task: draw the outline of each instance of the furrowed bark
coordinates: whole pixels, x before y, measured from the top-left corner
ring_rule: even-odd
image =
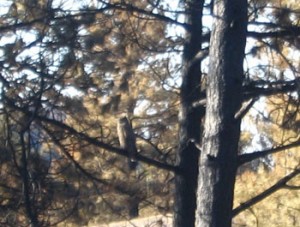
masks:
[[[201,227],[231,227],[231,216],[233,201],[233,195],[237,163],[237,151],[240,132],[240,119],[236,119],[235,115],[241,107],[242,98],[243,64],[244,52],[246,40],[247,18],[247,0],[217,0],[214,6],[214,25],[210,42],[210,62],[207,89],[207,94],[206,113],[204,129],[203,149],[200,156],[197,198],[196,226]]]

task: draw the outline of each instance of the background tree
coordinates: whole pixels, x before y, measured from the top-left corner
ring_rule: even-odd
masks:
[[[68,193],[71,186],[75,191],[70,207],[60,203],[61,197],[49,201],[50,205],[59,204],[62,209],[50,219],[35,207],[37,203],[32,197],[33,189],[29,186],[33,182],[28,165],[24,170],[29,190],[23,193],[28,197],[27,221],[35,225],[48,225],[62,221],[70,215],[75,218],[68,220],[81,225],[93,217],[102,221],[127,217],[128,206],[131,206],[132,198],[145,202],[140,206],[141,213],[144,207],[151,207],[151,213],[155,213],[157,209],[164,212],[168,211],[170,200],[162,198],[169,196],[170,185],[164,183],[172,178],[170,173],[156,170],[152,167],[142,166],[135,172],[129,175],[124,167],[126,151],[119,148],[116,131],[117,119],[120,114],[127,113],[131,118],[139,139],[138,143],[140,155],[145,154],[163,161],[159,162],[148,158],[143,159],[170,170],[175,170],[173,166],[165,164],[168,156],[172,162],[172,154],[176,141],[170,141],[176,128],[176,96],[167,76],[175,69],[169,69],[169,62],[160,57],[161,60],[154,58],[154,54],[162,52],[169,47],[168,36],[159,48],[155,43],[164,33],[164,22],[156,24],[147,17],[143,19],[129,10],[130,5],[110,4],[100,3],[74,6],[74,12],[66,6],[54,2],[42,3],[22,1],[7,4],[8,13],[3,16],[6,23],[3,27],[4,39],[2,70],[6,76],[1,77],[3,83],[7,82],[2,91],[3,97],[3,114],[10,120],[9,124],[21,124],[20,131],[24,133],[31,129],[42,131],[46,136],[35,138],[34,143],[42,145],[36,151],[37,155],[51,161],[45,174],[47,179],[52,178],[62,187],[57,187],[57,193],[62,190]],[[28,148],[22,160],[25,164],[33,162],[30,158],[32,151],[27,144]],[[9,30],[19,26],[19,33],[15,34]],[[163,75],[156,71],[161,66],[165,66]],[[122,155],[121,157],[107,152],[107,149]],[[139,3],[141,7],[152,6],[147,3]],[[51,150],[44,148],[44,144],[51,144]],[[13,225],[22,225],[17,220]],[[22,129],[24,118],[26,129]],[[13,43],[9,39],[10,35],[14,38]],[[158,95],[152,96],[152,89]],[[37,12],[31,13],[33,6]],[[144,119],[150,118],[145,125]],[[16,196],[22,200],[22,194]],[[66,215],[60,218],[58,213]],[[18,21],[10,21],[14,17]],[[61,161],[57,167],[57,159]],[[169,142],[163,141],[169,137]],[[76,91],[74,96],[69,94]]]

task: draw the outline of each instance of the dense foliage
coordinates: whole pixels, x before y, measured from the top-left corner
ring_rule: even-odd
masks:
[[[80,226],[150,215],[172,213],[174,201],[184,199],[174,196],[174,176],[182,173],[178,165],[178,156],[185,155],[179,150],[194,144],[201,147],[202,139],[182,136],[182,116],[182,112],[201,107],[199,121],[192,123],[199,127],[202,135],[204,110],[206,106],[205,94],[208,74],[208,53],[213,14],[212,9],[213,1],[204,1],[195,11],[192,6],[200,1],[181,1],[149,0],[133,1],[21,0],[5,0],[0,2],[0,87],[1,91],[0,116],[1,120],[0,143],[0,226],[42,226],[61,225]],[[242,119],[242,130],[239,147],[239,166],[235,191],[234,226],[296,226],[300,223],[299,200],[299,144],[300,113],[299,109],[300,35],[300,7],[296,0],[249,0],[248,5],[248,20],[247,43],[244,62],[243,107],[237,115]],[[139,163],[135,171],[129,171],[127,164],[128,151],[120,148],[117,133],[117,120],[126,115],[130,121],[136,136]],[[187,91],[182,88],[189,77],[182,74],[196,63],[199,76],[193,90]],[[190,35],[197,32],[201,35],[201,42],[191,56],[186,56],[189,42],[194,42]],[[200,99],[183,111],[182,102],[184,94],[195,92]],[[200,31],[196,31],[193,20],[186,19],[197,10],[201,11],[202,26]],[[273,186],[270,194],[262,194]],[[254,200],[258,193],[262,193],[261,198]],[[284,211],[284,218],[277,219]]]

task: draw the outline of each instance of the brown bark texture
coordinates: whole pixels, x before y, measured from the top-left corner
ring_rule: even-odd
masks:
[[[243,66],[244,51],[246,40],[247,18],[247,0],[219,0],[214,2],[214,25],[210,41],[210,51],[209,55],[210,59],[209,72],[207,80],[207,94],[206,113],[204,127],[204,134],[202,151],[200,157],[197,196],[196,227],[231,227],[231,215],[233,203],[233,195],[236,171],[237,167],[237,152],[240,133],[240,119],[236,119],[235,116],[241,106],[242,98]]]

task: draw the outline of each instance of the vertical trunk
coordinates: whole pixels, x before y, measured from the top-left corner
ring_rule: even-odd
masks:
[[[194,102],[200,100],[200,83],[201,79],[200,60],[195,61],[195,57],[201,49],[202,33],[202,13],[204,0],[193,0],[191,1],[186,1],[187,7],[187,23],[191,26],[186,38],[186,43],[184,48],[183,65],[184,63],[183,79],[181,89],[181,106],[179,119],[180,123],[180,130],[179,134],[180,138],[180,144],[177,155],[177,164],[181,171],[175,176],[175,193],[174,226],[177,227],[193,227],[195,223],[196,193],[198,170],[199,151],[191,140],[199,143],[200,137],[200,125],[201,119],[205,112],[199,108],[198,109],[192,108]]]
[[[135,218],[139,216],[139,205],[140,199],[138,197],[134,196],[130,196],[128,203],[128,214],[130,219]]]
[[[210,45],[210,62],[208,80],[206,111],[203,148],[200,159],[197,198],[196,225],[199,227],[231,227],[231,216],[236,169],[237,150],[240,132],[240,121],[233,117],[241,105],[243,73],[243,62],[246,39],[247,13],[247,0],[217,0],[214,6],[214,27],[212,31]]]
[[[24,201],[27,217],[28,218],[30,223],[30,227],[38,227],[39,225],[38,216],[36,212],[32,203],[31,195],[29,194],[33,193],[30,190],[30,181],[28,173],[27,162],[27,156],[26,154],[27,150],[26,148],[24,136],[25,132],[21,132],[23,133],[20,133],[20,138],[22,153],[21,160],[22,162],[20,172],[22,177],[23,183],[23,191]]]

